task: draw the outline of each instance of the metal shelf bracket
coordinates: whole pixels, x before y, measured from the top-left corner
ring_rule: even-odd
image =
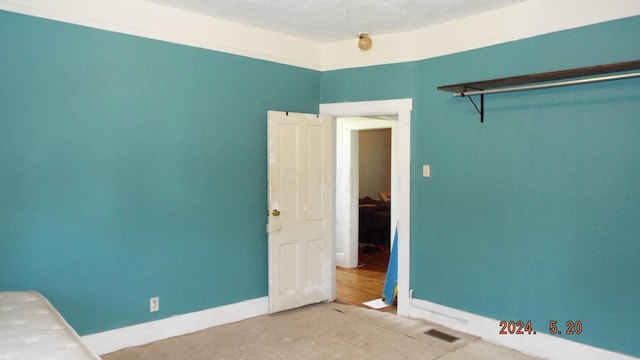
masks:
[[[471,96],[461,95],[467,97],[473,105],[479,114],[480,116],[480,122],[483,123],[484,121],[484,94],[480,94],[480,107],[477,106],[477,105]]]

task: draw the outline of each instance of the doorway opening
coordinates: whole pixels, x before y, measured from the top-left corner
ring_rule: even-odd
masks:
[[[358,131],[358,239],[358,267],[368,266],[361,257],[380,253],[388,254],[391,248],[391,176],[392,158],[391,153],[392,127],[386,128],[364,129]]]
[[[381,115],[362,117],[340,117],[336,119],[336,163],[337,173],[344,174],[345,179],[335,179],[344,187],[337,189],[336,206],[339,211],[352,213],[356,220],[346,223],[337,224],[338,232],[351,234],[341,238],[336,241],[336,301],[362,307],[364,303],[381,298],[384,286],[391,247],[392,235],[391,219],[392,215],[392,177],[393,159],[396,152],[394,145],[397,134],[397,115]],[[387,311],[395,312],[395,307],[391,306],[383,308]],[[349,189],[344,188],[345,182],[349,182]]]
[[[389,100],[326,104],[320,104],[320,113],[340,118],[367,118],[367,120],[358,120],[362,124],[372,120],[388,122],[384,125],[378,125],[377,128],[390,128],[392,133],[391,138],[392,163],[391,170],[390,234],[390,242],[397,229],[398,233],[397,306],[397,314],[407,316],[410,308],[409,295],[409,253],[410,235],[409,231],[410,211],[409,201],[410,197],[409,181],[410,147],[410,132],[412,99]],[[359,137],[358,131],[366,128],[360,128],[352,123],[336,120],[336,173],[335,244],[335,264],[343,268],[353,269],[358,267],[359,191],[356,173],[357,162],[353,160],[354,149]],[[334,298],[336,286],[334,278]],[[380,288],[378,298],[382,295]],[[345,160],[339,164],[340,159]]]

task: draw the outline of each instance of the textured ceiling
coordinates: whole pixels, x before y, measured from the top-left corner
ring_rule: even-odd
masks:
[[[377,35],[415,30],[456,19],[530,0],[147,0],[147,1],[209,16],[269,30],[318,42],[330,42],[354,38],[359,32],[368,32],[373,37]]]

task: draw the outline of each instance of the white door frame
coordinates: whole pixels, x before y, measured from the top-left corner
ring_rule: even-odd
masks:
[[[335,117],[350,117],[384,115],[397,115],[398,119],[397,150],[397,162],[396,167],[398,174],[398,194],[392,194],[392,206],[397,206],[399,239],[398,246],[398,315],[408,316],[410,308],[410,292],[409,288],[410,282],[410,151],[412,99],[397,99],[393,100],[367,101],[357,102],[320,104],[319,113]],[[333,291],[335,299],[335,281],[334,279]]]

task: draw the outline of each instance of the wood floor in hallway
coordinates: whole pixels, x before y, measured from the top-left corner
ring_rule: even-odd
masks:
[[[360,266],[352,269],[339,267],[336,268],[336,302],[363,307],[367,307],[361,303],[381,298],[389,259],[389,253],[379,251],[371,253],[360,250],[359,257],[359,262]],[[396,313],[396,306],[382,308],[381,311]]]

